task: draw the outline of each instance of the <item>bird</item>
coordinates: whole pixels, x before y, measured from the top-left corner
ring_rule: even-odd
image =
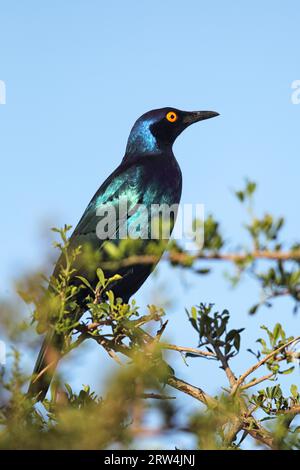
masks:
[[[184,111],[171,107],[165,107],[147,112],[137,119],[130,132],[124,156],[119,165],[99,188],[91,200],[74,230],[70,238],[69,242],[72,249],[88,243],[96,253],[102,249],[110,237],[117,246],[121,242],[120,232],[122,227],[127,229],[128,237],[133,229],[137,227],[141,230],[140,237],[144,239],[141,251],[145,250],[151,236],[150,229],[145,222],[145,211],[139,207],[148,208],[153,205],[160,205],[165,204],[169,206],[179,204],[182,191],[182,175],[180,167],[173,153],[173,145],[177,137],[189,126],[200,121],[216,117],[219,113],[212,111]],[[42,401],[46,396],[63,348],[63,336],[50,328],[46,335],[37,359],[28,391],[28,396],[33,397],[38,401]],[[110,288],[114,293],[115,297],[120,297],[125,304],[139,289],[154,269],[154,265],[135,264],[126,266],[116,271],[105,272],[105,275],[121,274],[119,280]],[[123,217],[116,211],[117,216],[110,234],[101,238],[97,230],[99,222],[99,209],[115,209],[121,200],[126,200],[129,209]],[[85,277],[94,289],[98,280],[95,269],[89,269],[87,262],[76,265],[76,274],[70,282],[78,286],[78,275]],[[77,295],[76,301],[78,306],[77,319],[81,317],[87,310],[87,291],[81,289]],[[62,265],[62,256],[55,265],[53,277],[58,275]],[[170,235],[176,219],[176,213],[171,224]],[[52,351],[56,352],[53,359]]]

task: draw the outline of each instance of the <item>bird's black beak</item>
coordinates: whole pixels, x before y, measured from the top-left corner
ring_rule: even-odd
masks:
[[[219,116],[219,113],[212,111],[198,111],[194,112],[187,112],[183,119],[183,123],[187,125],[187,126],[197,122]]]

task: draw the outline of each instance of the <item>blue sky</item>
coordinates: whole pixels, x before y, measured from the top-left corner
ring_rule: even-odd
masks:
[[[266,210],[288,218],[284,234],[288,242],[299,240],[298,197],[300,162],[298,150],[299,140],[300,105],[293,105],[291,83],[299,78],[299,2],[295,0],[209,1],[194,0],[110,1],[83,0],[10,2],[1,0],[0,56],[0,79],[6,82],[6,105],[0,105],[1,137],[0,141],[1,173],[0,295],[9,295],[12,278],[43,265],[49,253],[49,227],[65,223],[76,224],[91,197],[102,182],[121,160],[131,126],[138,116],[152,108],[172,106],[187,110],[210,109],[220,112],[221,117],[190,127],[175,143],[174,150],[183,172],[183,203],[205,203],[206,213],[213,212],[220,221],[232,246],[246,239],[240,229],[245,214],[232,195],[232,190],[241,186],[246,175],[259,183],[256,203],[259,214]],[[248,318],[247,311],[258,291],[253,281],[247,280],[236,290],[230,290],[222,276],[225,266],[218,266],[210,277],[171,276],[164,266],[157,278],[149,279],[137,296],[139,304],[144,308],[156,289],[173,295],[173,307],[168,309],[170,339],[177,343],[193,345],[194,338],[183,313],[183,307],[202,301],[215,302],[217,306],[232,311],[232,325],[248,327],[244,347],[253,346],[259,324],[271,325],[280,319],[290,333],[295,334],[300,321],[291,315],[291,303],[279,299],[272,312],[263,310],[254,318]],[[188,369],[177,359],[182,377],[206,388],[212,393],[225,383],[217,366],[212,374],[211,363],[193,362]],[[81,383],[93,382],[97,386],[100,377],[91,377],[91,369],[85,365],[102,354],[90,347],[89,355],[74,355]],[[244,356],[237,363],[237,373],[242,371]],[[190,284],[187,294],[183,282]]]

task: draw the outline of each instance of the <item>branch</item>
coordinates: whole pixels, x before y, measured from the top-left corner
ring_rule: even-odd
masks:
[[[270,433],[263,427],[251,416],[246,416],[239,420],[235,421],[224,443],[228,446],[234,439],[239,431],[243,430],[256,440],[268,447],[272,449],[276,449],[276,443],[271,433]],[[176,389],[193,397],[208,407],[222,410],[222,406],[220,409],[220,403],[201,389],[191,385],[173,376],[167,380],[168,385]],[[225,414],[227,414],[226,409],[224,409]]]
[[[242,262],[252,258],[255,260],[260,259],[276,261],[289,261],[293,260],[300,261],[300,250],[289,251],[285,252],[281,251],[261,250],[257,250],[247,253],[209,253],[201,252],[195,255],[191,255],[188,253],[171,251],[161,258],[163,260],[185,265],[186,261],[190,263],[199,260],[208,260],[238,262]],[[113,269],[131,266],[132,265],[151,265],[156,264],[160,257],[155,255],[142,255],[140,256],[130,256],[123,260],[104,262],[102,265],[103,269]]]
[[[282,410],[276,410],[276,414],[284,414],[297,416],[295,415],[300,414],[300,405],[296,405],[289,408],[290,409]]]
[[[271,433],[269,432],[253,417],[252,412],[246,411],[245,404],[241,403],[243,411],[240,417],[233,416],[222,404],[199,387],[194,386],[172,375],[166,378],[166,383],[171,387],[194,398],[209,408],[217,409],[226,415],[231,424],[224,440],[225,446],[229,447],[235,439],[240,430],[248,433],[251,437],[272,449],[276,449],[276,443]],[[212,339],[208,340],[213,347],[216,354],[193,348],[177,346],[166,343],[160,343],[160,346],[164,349],[174,350],[180,352],[188,352],[209,358],[214,358],[220,361],[231,385],[231,394],[232,396],[248,376],[275,355],[300,339],[299,336],[275,350],[253,366],[241,376],[237,380],[229,365],[226,357]],[[93,328],[86,328],[86,326],[81,329],[85,331],[84,336],[95,340],[107,351],[110,356],[120,364],[121,362],[116,354],[119,352],[131,359],[135,352],[129,347],[121,342],[118,342],[100,335],[96,336],[92,334]],[[157,342],[157,337],[153,337],[140,328],[141,323],[138,319],[135,325],[146,338],[148,344],[152,342]],[[268,375],[254,380],[241,388],[244,390],[270,378],[273,374]],[[174,397],[169,397],[158,394],[148,393],[144,393],[141,397],[145,398],[166,399],[171,399]],[[293,410],[285,410],[288,415],[300,413],[300,407],[294,407]],[[142,320],[142,325],[146,319],[151,320],[146,315]],[[98,327],[95,323],[92,327]]]
[[[174,376],[170,376],[167,380],[167,384],[172,387],[180,391],[193,397],[202,403],[209,407],[218,407],[218,402],[214,398],[207,394],[200,388],[194,386]]]
[[[151,399],[168,400],[172,400],[176,399],[176,397],[164,395],[159,394],[155,393],[145,393],[141,394],[140,398],[147,399]]]
[[[273,371],[272,373],[266,375],[260,378],[256,379],[241,387],[241,390],[245,390],[250,388],[263,382],[263,381],[271,379],[274,375]]]
[[[209,336],[207,336],[207,339],[213,348],[215,352],[216,356],[221,363],[222,367],[225,372],[231,387],[234,387],[237,381],[237,380],[232,370],[229,365],[228,361],[226,357],[222,352],[220,348],[213,339]]]
[[[243,430],[247,432],[252,437],[266,446],[274,450],[277,448],[275,440],[271,433],[269,432],[256,421],[253,417],[249,417],[248,419],[244,421],[243,426]]]
[[[197,355],[210,358],[216,358],[216,356],[214,353],[206,351],[202,351],[198,349],[189,347],[183,347],[165,343],[160,343],[160,345],[163,349],[172,350],[176,351],[181,352],[191,353]]]
[[[300,335],[292,340],[281,346],[275,350],[270,353],[257,363],[248,369],[245,373],[240,376],[232,390],[231,394],[234,395],[240,386],[248,376],[264,364],[275,355],[283,350],[287,347],[296,342],[300,340]]]

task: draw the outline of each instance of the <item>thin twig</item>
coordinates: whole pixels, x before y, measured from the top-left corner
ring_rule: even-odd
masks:
[[[190,353],[201,356],[206,357],[216,358],[216,356],[214,353],[206,351],[202,351],[198,349],[195,348],[185,347],[178,346],[166,343],[160,343],[160,345],[163,349],[172,350],[180,352],[185,352]]]
[[[217,407],[219,402],[209,395],[200,388],[194,386],[174,376],[170,376],[167,380],[168,385],[180,391],[193,397],[202,403],[209,407]]]
[[[282,410],[276,410],[275,412],[279,414],[295,415],[300,414],[300,405],[296,405],[289,408],[290,409]]]
[[[273,371],[272,373],[266,375],[260,378],[254,380],[245,385],[240,388],[241,390],[245,390],[250,388],[263,382],[264,381],[269,379],[274,376],[274,375]]]
[[[248,369],[245,373],[240,376],[232,390],[231,394],[234,395],[237,390],[247,377],[256,370],[264,364],[275,355],[277,354],[292,344],[300,340],[300,336],[299,336],[294,339],[281,346],[275,350],[270,353],[257,363]]]
[[[176,399],[176,397],[164,395],[159,394],[155,393],[144,393],[140,395],[140,398],[147,399],[151,399],[168,400],[172,400]]]

